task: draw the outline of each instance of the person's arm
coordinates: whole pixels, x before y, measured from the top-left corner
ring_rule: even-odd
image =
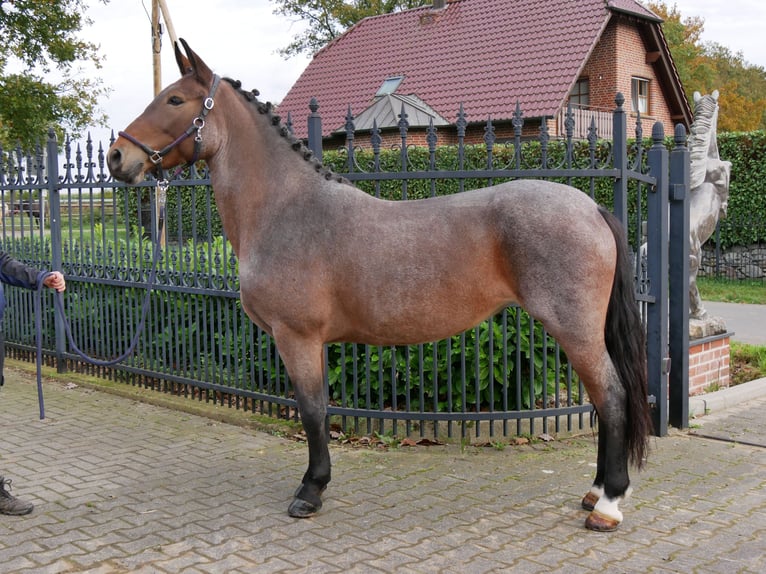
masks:
[[[0,281],[12,285],[30,289],[36,289],[41,281],[45,286],[61,292],[65,290],[66,286],[65,278],[61,272],[55,271],[48,274],[44,271],[37,270],[17,260],[5,252],[0,251]]]
[[[0,281],[12,285],[30,289],[35,289],[44,273],[33,268],[17,260],[7,253],[0,251]]]

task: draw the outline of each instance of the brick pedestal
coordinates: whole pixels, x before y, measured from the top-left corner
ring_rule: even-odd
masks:
[[[730,379],[730,341],[729,332],[700,339],[690,340],[689,357],[689,394],[694,395],[729,387]]]

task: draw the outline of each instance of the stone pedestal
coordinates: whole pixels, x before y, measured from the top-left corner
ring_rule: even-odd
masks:
[[[715,317],[711,316],[704,319],[697,319],[691,318],[689,321],[689,332],[690,344],[695,340],[714,336],[726,333],[727,329],[723,319],[720,317]]]
[[[720,389],[729,387],[730,381],[730,333],[724,332],[713,335],[690,340],[689,357],[689,392],[691,396]]]

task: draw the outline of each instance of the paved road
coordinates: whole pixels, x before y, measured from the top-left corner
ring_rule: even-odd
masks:
[[[766,305],[758,305],[716,302],[704,302],[704,306],[710,315],[723,317],[728,330],[733,332],[732,340],[753,345],[766,345]]]
[[[14,479],[14,493],[37,504],[34,513],[25,517],[0,516],[0,572],[5,573],[341,573],[474,573],[497,572],[532,573],[763,573],[766,567],[766,399],[761,397],[702,418],[693,431],[711,439],[675,431],[668,437],[654,440],[647,470],[634,476],[634,496],[622,506],[626,519],[619,531],[605,535],[584,530],[579,500],[592,479],[595,446],[592,436],[498,449],[452,446],[406,448],[384,451],[333,446],[334,478],[325,495],[325,506],[317,517],[303,521],[289,518],[285,511],[306,463],[305,445],[280,437],[82,387],[68,388],[64,381],[45,381],[47,420],[38,421],[33,373],[6,369],[6,385],[0,392],[0,472]]]

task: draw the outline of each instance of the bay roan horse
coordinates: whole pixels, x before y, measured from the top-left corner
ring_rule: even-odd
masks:
[[[331,342],[355,342],[376,345],[413,344],[438,340],[471,327],[514,302],[522,306],[557,339],[583,383],[600,420],[596,480],[581,503],[589,512],[585,526],[597,530],[613,530],[623,520],[618,505],[629,490],[628,462],[642,466],[651,422],[648,413],[644,334],[635,298],[626,240],[619,221],[579,190],[547,181],[521,180],[453,195],[413,201],[386,201],[372,197],[323,168],[253,93],[240,90],[238,81],[222,80],[182,41],[184,52],[176,44],[176,58],[183,77],[163,90],[121,134],[108,151],[108,166],[114,178],[131,183],[141,182],[148,171],[159,171],[199,159],[207,161],[222,223],[239,261],[242,306],[252,320],[273,336],[290,377],[308,441],[310,463],[288,511],[291,516],[306,517],[316,513],[331,475],[323,371],[323,344]]]

